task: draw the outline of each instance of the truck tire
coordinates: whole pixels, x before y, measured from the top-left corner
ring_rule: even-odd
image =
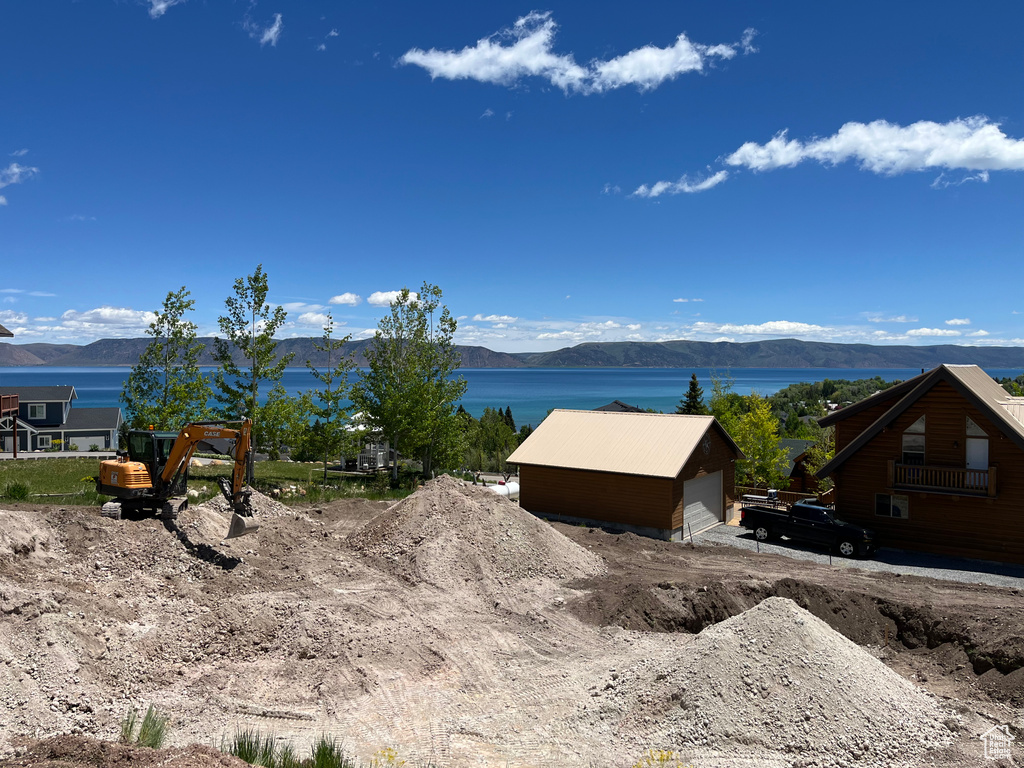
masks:
[[[856,553],[856,545],[851,541],[846,539],[842,539],[838,542],[837,549],[840,554],[845,557],[854,557]]]
[[[770,529],[763,525],[755,527],[754,533],[756,540],[764,542],[774,538]]]

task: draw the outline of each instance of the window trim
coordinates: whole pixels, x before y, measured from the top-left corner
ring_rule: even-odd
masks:
[[[27,418],[30,420],[41,420],[46,418],[46,403],[27,403]],[[33,415],[35,409],[42,409],[42,415]]]
[[[37,438],[37,450],[45,450],[53,448],[52,441],[53,439],[51,435],[39,435]]]

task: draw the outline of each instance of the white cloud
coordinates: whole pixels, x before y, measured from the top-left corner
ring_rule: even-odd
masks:
[[[744,32],[741,39],[740,45],[744,54],[747,55],[758,52],[759,49],[752,44],[754,38],[757,34],[757,30],[753,28],[747,28]]]
[[[83,332],[121,333],[142,332],[157,318],[153,312],[106,306],[82,312],[71,310],[65,311],[60,317],[62,329]]]
[[[304,302],[287,302],[279,305],[289,313],[302,312],[314,312],[324,309],[323,305]]]
[[[398,298],[402,291],[377,291],[372,293],[367,300],[368,304],[375,306],[388,306]],[[417,300],[419,295],[415,292],[409,292],[410,300]]]
[[[799,322],[781,321],[770,321],[759,324],[746,324],[740,325],[727,323],[717,326],[717,333],[753,335],[789,336],[823,332],[830,329],[823,326]],[[697,323],[698,326],[708,324],[702,323]]]
[[[602,189],[602,194],[617,194],[621,193],[621,188],[617,185],[613,185],[610,183],[605,183]]]
[[[935,168],[976,171],[1009,170],[1024,170],[1024,140],[1011,139],[983,115],[941,123],[920,121],[904,127],[880,119],[867,124],[856,122],[845,123],[833,136],[803,142],[788,139],[785,129],[763,145],[748,141],[724,160],[727,164],[762,171],[794,166],[805,160],[815,160],[824,164],[834,165],[851,160],[859,162],[861,168],[879,174],[892,175]]]
[[[472,317],[475,322],[502,323],[513,323],[517,321],[519,317],[506,315],[497,315],[493,314],[485,316],[478,313]]]
[[[685,175],[675,182],[660,181],[650,186],[643,184],[633,192],[633,196],[651,198],[655,198],[665,194],[675,195],[682,193],[692,194],[710,189],[725,181],[729,176],[729,172],[724,169],[702,179],[696,178],[692,180]]]
[[[38,173],[38,169],[34,167],[23,166],[16,162],[12,162],[6,168],[0,169],[0,189],[13,184],[18,184],[26,180],[31,178]],[[0,205],[7,205],[7,200],[5,196],[0,196]]]
[[[905,335],[915,337],[951,337],[960,336],[961,332],[957,330],[947,329],[925,328],[915,328],[907,331]]]
[[[149,0],[150,7],[149,12],[150,17],[154,19],[161,17],[169,8],[182,3],[186,0]]]
[[[326,45],[322,43],[320,43],[316,48],[317,51],[326,51]]]
[[[953,318],[944,321],[946,325],[957,326],[970,325],[971,322],[969,318]]]
[[[990,179],[989,171],[985,170],[972,175],[966,175],[962,178],[958,180],[950,180],[946,178],[946,172],[941,173],[930,185],[932,189],[944,189],[953,186],[959,186],[966,183],[978,181],[986,184]]]
[[[23,324],[28,322],[28,317],[25,313],[16,312],[12,310],[0,310],[0,322],[6,325]]]
[[[329,314],[312,311],[300,314],[297,320],[297,325],[311,327],[317,327],[321,328],[325,326],[329,319]]]
[[[73,214],[67,218],[69,219],[67,220],[80,222],[91,221],[96,221],[96,217],[80,214]]]
[[[339,295],[334,296],[329,299],[328,303],[332,305],[339,305],[356,306],[361,303],[362,299],[360,295],[350,292],[346,292]]]
[[[268,43],[273,47],[276,45],[283,29],[282,13],[275,13],[273,23],[266,27],[261,27],[248,16],[243,22],[243,27],[252,39],[258,39],[260,43],[261,47]]]
[[[490,118],[494,116],[494,112],[491,108],[486,108],[482,114],[480,115],[480,119]]]
[[[9,154],[14,157],[23,157],[30,151],[26,148],[22,148]]]
[[[700,298],[691,298],[693,299],[685,298],[677,298],[673,299],[673,303],[704,302],[704,299]]]
[[[337,29],[333,27],[327,35],[327,37],[338,37],[339,33]]]
[[[904,315],[892,316],[886,316],[876,313],[867,313],[866,318],[869,322],[878,323],[886,322],[887,323],[909,323],[918,322],[918,318]]]
[[[743,43],[710,46],[692,42],[681,33],[672,45],[664,48],[648,45],[606,61],[595,60],[584,66],[577,64],[572,54],[555,54],[552,49],[557,26],[550,13],[534,11],[520,18],[513,25],[460,50],[410,49],[399,59],[400,63],[417,65],[427,70],[433,78],[466,79],[511,86],[524,77],[541,77],[566,92],[593,94],[633,84],[642,91],[654,88],[687,72],[701,72],[714,58],[731,59]]]
[[[981,337],[990,336],[989,332],[984,330],[979,329],[974,331],[967,334],[968,336],[973,337]]]

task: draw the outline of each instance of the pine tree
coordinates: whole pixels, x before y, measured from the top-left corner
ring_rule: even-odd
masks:
[[[684,398],[680,400],[679,404],[676,408],[676,414],[701,415],[708,415],[710,412],[703,400],[704,393],[699,384],[696,374],[692,373],[688,389]]]

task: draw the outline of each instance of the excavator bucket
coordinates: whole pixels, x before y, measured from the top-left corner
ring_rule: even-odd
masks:
[[[253,517],[246,517],[237,513],[232,514],[229,530],[224,539],[231,539],[257,532],[259,528],[259,524]]]

